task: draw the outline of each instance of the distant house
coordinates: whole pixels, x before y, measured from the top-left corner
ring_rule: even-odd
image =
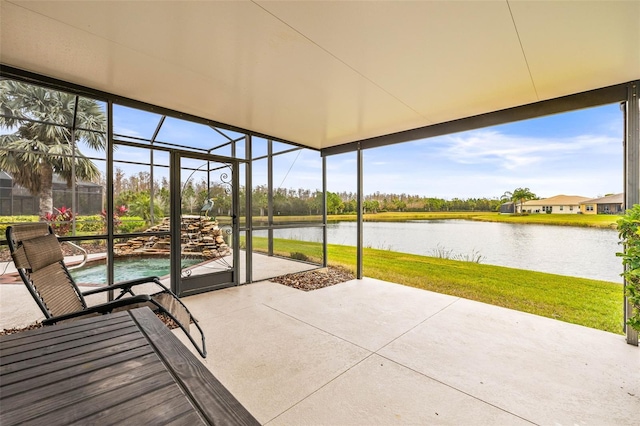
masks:
[[[515,213],[515,203],[513,202],[506,202],[500,205],[499,213],[503,214],[511,214]]]
[[[580,203],[580,209],[583,214],[623,214],[623,193],[606,196],[595,199],[591,199]]]
[[[14,185],[12,177],[4,171],[0,171],[0,216],[27,215],[39,215],[39,197],[33,195],[26,189],[18,185]],[[103,188],[97,183],[78,181],[75,187],[76,201],[76,213],[81,214],[99,214],[103,208]],[[73,200],[73,193],[72,189],[68,188],[65,180],[54,174],[53,181],[53,203],[54,207],[71,207]]]
[[[576,214],[580,212],[580,204],[585,201],[589,200],[589,198],[580,196],[570,195],[558,195],[553,197],[537,200],[533,200],[523,203],[521,212],[520,208],[520,204],[516,202],[516,211],[519,213],[541,213],[564,214]]]

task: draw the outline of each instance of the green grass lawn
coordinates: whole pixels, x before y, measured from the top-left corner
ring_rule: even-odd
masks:
[[[587,227],[610,228],[615,229],[617,220],[622,216],[612,215],[605,215],[551,214],[532,214],[523,216],[515,215],[504,215],[493,213],[487,213],[474,216],[472,220],[512,223],[527,224],[540,224],[547,225],[570,226]]]
[[[491,304],[611,332],[621,334],[623,289],[620,284],[602,281],[564,276],[468,262],[450,260],[364,248],[364,272],[365,276]],[[291,253],[303,253],[311,260],[321,262],[323,246],[319,243],[274,239],[275,254],[291,258]],[[355,271],[356,247],[328,245],[328,260],[330,265],[343,266]],[[253,237],[254,250],[266,251],[267,239]]]

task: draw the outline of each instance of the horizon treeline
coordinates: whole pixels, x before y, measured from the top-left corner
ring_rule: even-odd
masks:
[[[501,199],[477,198],[471,198],[463,199],[455,197],[449,200],[444,198],[423,196],[418,195],[375,192],[364,196],[363,208],[365,213],[392,212],[410,212],[427,211],[431,212],[454,211],[496,211],[502,203]],[[357,194],[350,192],[327,192],[327,209],[329,214],[356,213],[357,209],[356,200]]]
[[[495,211],[501,204],[501,199],[477,198],[456,198],[448,199],[400,193],[376,193],[365,195],[363,208],[365,213],[392,212],[409,212],[426,211],[430,212],[453,211]],[[228,186],[222,183],[211,183],[211,188],[207,189],[207,183],[203,180],[192,180],[183,184],[182,203],[183,212],[197,214],[208,198],[214,201],[214,212],[218,214],[226,214],[231,207],[231,197]],[[277,188],[273,192],[273,214],[286,216],[303,215],[322,215],[322,194],[321,190]],[[143,172],[127,176],[117,167],[114,177],[115,204],[128,206],[144,217],[143,212],[149,208],[151,183],[149,173]],[[357,210],[356,194],[352,192],[333,192],[327,191],[327,214],[355,214]],[[157,214],[162,214],[164,210],[168,210],[169,200],[169,183],[165,177],[159,181],[154,179],[154,210],[158,208]],[[268,186],[259,184],[252,189],[252,215],[266,216],[268,207]],[[244,205],[246,192],[244,187],[239,187],[241,210]]]

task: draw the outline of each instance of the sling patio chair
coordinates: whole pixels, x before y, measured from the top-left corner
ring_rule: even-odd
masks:
[[[85,316],[105,314],[117,311],[147,306],[157,313],[164,313],[183,331],[202,357],[206,359],[206,351],[204,334],[197,321],[177,296],[160,282],[158,277],[148,277],[126,281],[82,292],[73,279],[63,261],[63,255],[59,241],[49,225],[45,222],[17,224],[7,227],[6,234],[10,250],[15,266],[28,290],[46,317],[42,324],[48,325]],[[120,291],[113,301],[88,307],[84,296],[102,293],[108,291]],[[159,292],[152,294],[135,294],[132,288],[142,284],[154,284],[159,286]],[[191,323],[196,326],[202,340],[201,348],[197,345],[188,328]]]

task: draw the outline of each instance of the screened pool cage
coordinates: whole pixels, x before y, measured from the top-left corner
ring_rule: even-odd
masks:
[[[71,241],[82,249],[70,249],[67,253],[70,264],[89,262],[81,268],[94,267],[104,284],[118,280],[119,263],[152,260],[155,266],[142,270],[160,276],[181,296],[326,266],[325,164],[319,152],[220,124],[100,93],[88,93],[4,78],[0,82],[3,109],[0,118],[0,217],[3,262],[9,259],[4,231],[7,225],[27,221],[48,220],[62,241]]]

